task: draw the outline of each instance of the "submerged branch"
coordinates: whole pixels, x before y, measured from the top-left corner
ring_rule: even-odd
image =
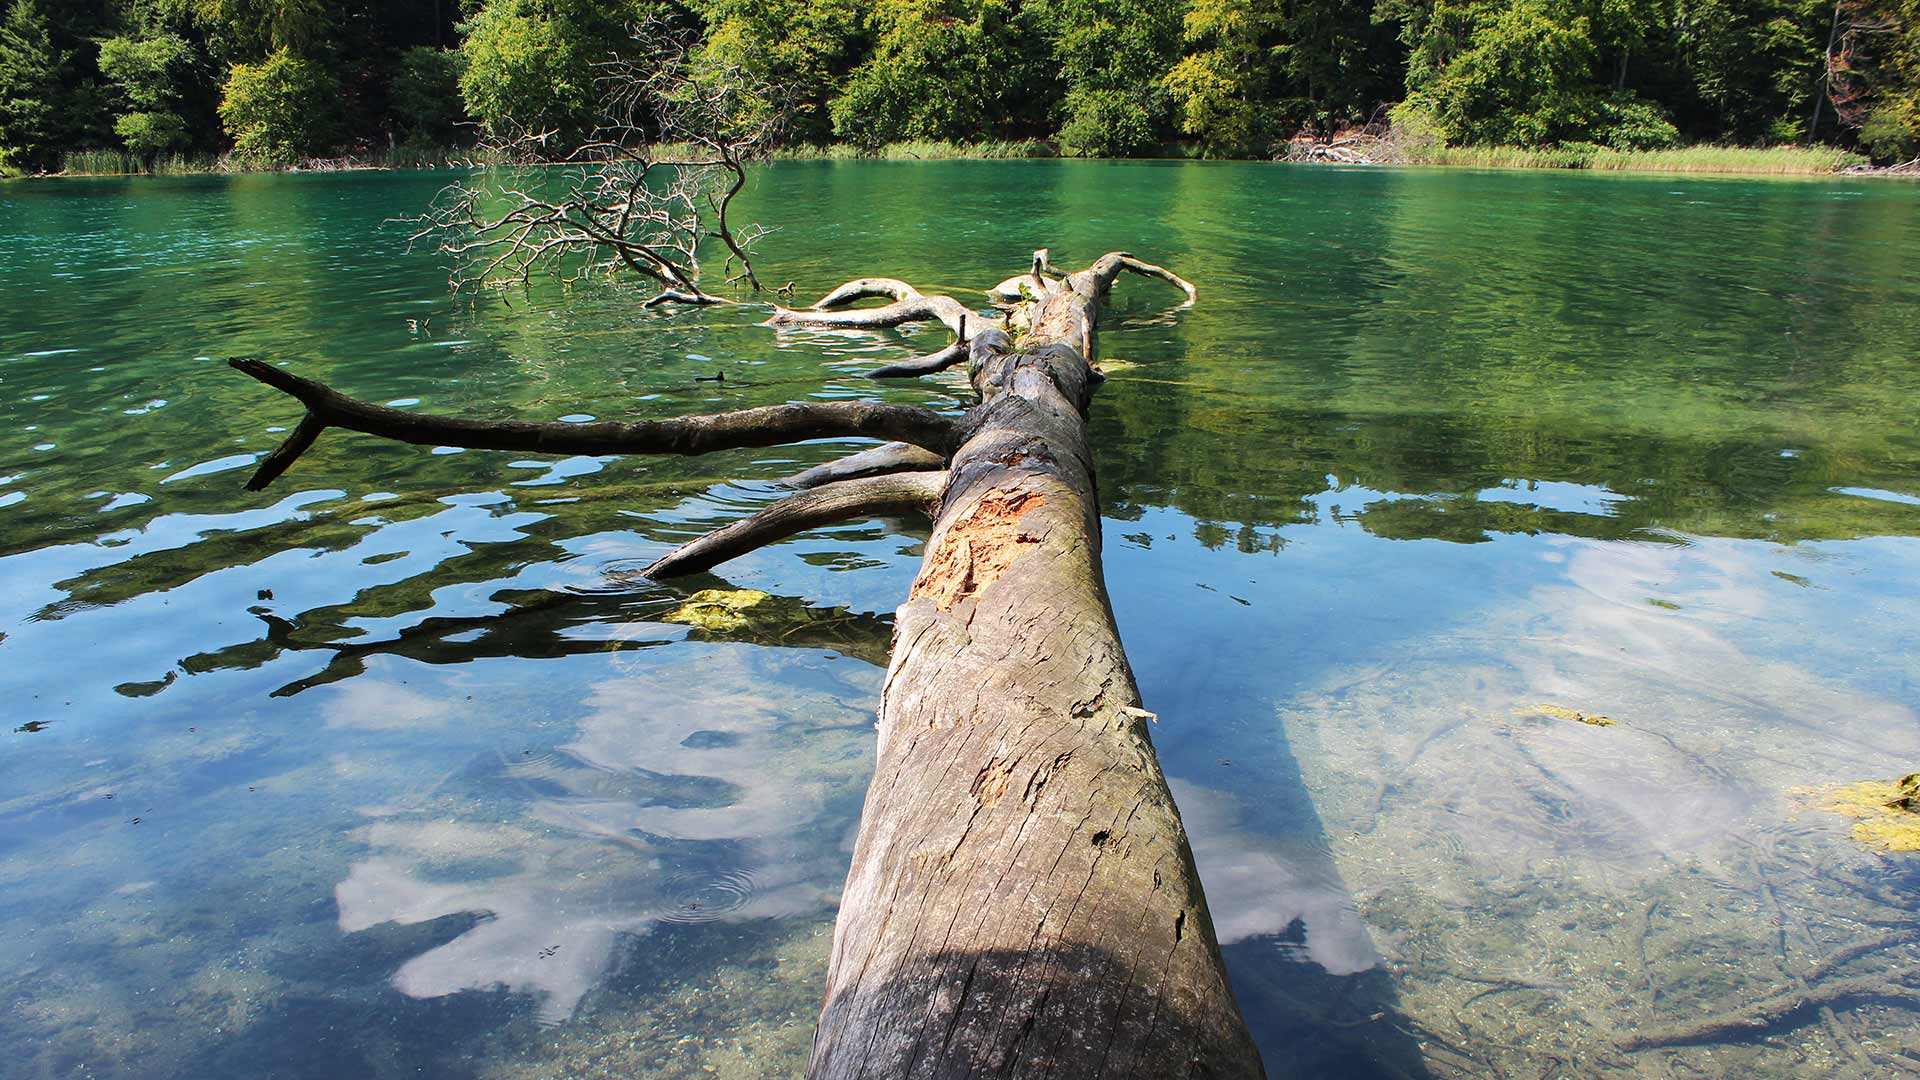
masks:
[[[946,459],[943,455],[902,442],[892,442],[855,453],[839,459],[809,468],[782,481],[785,486],[796,488],[810,488],[837,481],[891,473],[940,470],[946,467]]]
[[[754,514],[686,543],[647,567],[642,573],[648,578],[661,579],[699,572],[748,552],[812,528],[888,514],[931,511],[937,504],[947,481],[946,472],[910,472],[836,481],[787,497]]]
[[[1827,1006],[1880,999],[1914,1007],[1916,985],[1920,987],[1920,976],[1908,971],[1887,976],[1860,976],[1818,983],[1761,999],[1742,1011],[1644,1029],[1625,1038],[1620,1045],[1629,1051],[1676,1046],[1712,1043],[1757,1036],[1776,1025]]]

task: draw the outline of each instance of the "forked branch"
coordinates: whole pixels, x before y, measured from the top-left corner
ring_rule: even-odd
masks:
[[[766,326],[808,326],[857,329],[886,329],[916,322],[937,321],[961,336],[965,319],[973,313],[963,303],[946,296],[925,296],[906,282],[890,278],[862,278],[850,281],[831,291],[809,309],[794,310],[776,306]],[[894,303],[874,308],[846,309],[845,305],[857,300],[875,297],[890,297]]]
[[[1077,287],[1076,279],[1084,278],[1103,293],[1110,288],[1121,270],[1169,282],[1185,292],[1189,305],[1197,301],[1197,289],[1192,283],[1165,268],[1139,260],[1127,253],[1115,252],[1100,257],[1088,269],[1067,277],[1068,288]]]
[[[414,444],[571,455],[630,454],[697,454],[726,449],[771,446],[823,438],[873,438],[906,443],[945,455],[953,450],[961,430],[956,420],[920,406],[866,401],[788,403],[717,414],[631,422],[603,421],[589,423],[494,421],[416,413],[357,399],[258,360],[230,359],[232,367],[303,402],[308,413],[293,433],[264,460],[247,487],[258,491],[276,478],[330,426]]]

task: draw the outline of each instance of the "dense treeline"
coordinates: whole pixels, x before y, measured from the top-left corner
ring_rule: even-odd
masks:
[[[704,49],[752,68],[786,90],[795,140],[871,146],[898,140],[1050,139],[1069,155],[1158,153],[1172,143],[1212,156],[1264,155],[1302,129],[1325,130],[1385,117],[1453,144],[1583,145],[1637,150],[1690,142],[1855,144],[1885,160],[1920,154],[1920,0],[883,0],[0,0],[0,166],[51,169],[69,149],[119,149],[147,162],[162,154],[227,152],[256,163],[470,142],[477,124],[581,135],[594,114],[596,62],[628,46],[630,26],[662,15],[698,32]]]

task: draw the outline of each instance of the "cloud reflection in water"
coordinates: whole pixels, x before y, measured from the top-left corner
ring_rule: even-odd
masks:
[[[618,675],[591,685],[573,741],[537,758],[528,752],[481,766],[483,790],[442,792],[413,807],[387,807],[355,836],[371,850],[336,888],[340,928],[349,934],[383,923],[417,923],[466,912],[483,918],[455,939],[408,960],[394,975],[394,988],[416,998],[495,988],[539,995],[542,1021],[563,1022],[620,960],[622,946],[671,924],[789,919],[831,910],[844,881],[842,838],[871,766],[871,701],[880,674],[876,668],[807,651],[686,642],[669,666],[617,654]],[[759,687],[791,687],[787,697],[770,701]]]

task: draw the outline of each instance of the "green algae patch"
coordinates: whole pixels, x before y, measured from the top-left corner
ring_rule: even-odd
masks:
[[[1856,841],[1873,849],[1894,852],[1920,852],[1920,772],[1889,781],[1869,781],[1819,788],[1801,789],[1796,793],[1809,797],[1811,805],[1818,810],[1856,819],[1852,834]]]
[[[742,630],[749,626],[754,609],[773,599],[769,593],[751,589],[731,590],[710,589],[696,592],[672,612],[663,617],[663,621],[685,624],[706,630],[725,633]]]
[[[1516,711],[1520,715],[1541,716],[1564,720],[1575,721],[1592,726],[1601,727],[1615,726],[1617,721],[1603,715],[1582,712],[1555,705],[1540,703]]]

